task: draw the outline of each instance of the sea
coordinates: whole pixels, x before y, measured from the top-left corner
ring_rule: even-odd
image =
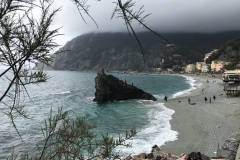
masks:
[[[126,131],[136,127],[137,134],[126,143],[132,143],[132,147],[117,147],[116,150],[121,154],[138,154],[144,152],[149,154],[153,145],[164,146],[167,142],[177,140],[178,136],[178,132],[171,129],[170,121],[175,111],[164,106],[163,101],[160,102],[144,100],[131,100],[117,101],[101,104],[93,102],[95,90],[95,79],[98,72],[63,71],[45,71],[50,78],[46,82],[35,84],[26,85],[27,93],[22,93],[21,104],[25,105],[25,109],[29,119],[21,118],[15,118],[16,125],[22,138],[21,140],[16,131],[10,122],[10,120],[5,113],[9,112],[9,108],[5,105],[10,105],[11,101],[6,98],[0,106],[0,159],[6,159],[13,151],[20,155],[25,152],[31,153],[36,151],[37,144],[39,144],[43,137],[40,127],[44,127],[44,120],[48,118],[51,109],[53,113],[57,113],[58,109],[62,106],[63,111],[67,111],[74,118],[79,117],[84,118],[85,122],[96,126],[94,131],[98,136],[107,135],[117,138],[120,136],[124,137]],[[166,95],[170,101],[173,98],[185,96],[189,95],[192,90],[200,86],[193,78],[187,76],[177,75],[151,74],[120,74],[117,72],[108,72],[105,74],[110,74],[131,84],[153,95],[161,101]],[[6,89],[8,81],[0,79],[0,95],[2,95]]]

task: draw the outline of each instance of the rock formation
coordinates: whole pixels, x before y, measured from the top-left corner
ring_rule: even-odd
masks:
[[[235,160],[236,154],[238,150],[238,148],[240,145],[240,138],[239,140],[240,136],[239,138],[240,134],[238,132],[237,135],[238,133],[238,138],[233,137],[226,140],[224,142],[221,149],[218,149],[217,154],[218,157],[224,157],[229,159],[230,160]]]
[[[129,99],[136,99],[151,100],[156,101],[157,99],[153,96],[151,94],[147,93],[140,89],[132,85],[130,85],[121,80],[120,80],[112,75],[106,75],[103,71],[99,72],[96,78],[95,79],[95,89],[96,87],[95,98],[92,100],[98,103],[102,103],[112,101],[128,100]]]
[[[161,151],[160,150],[160,148],[155,144],[152,148],[151,152]]]

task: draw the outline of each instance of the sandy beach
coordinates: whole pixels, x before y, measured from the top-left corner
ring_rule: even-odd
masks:
[[[178,140],[171,142],[166,143],[165,145],[161,146],[161,152],[164,151],[176,154],[187,153],[194,151],[203,153],[209,157],[216,156],[214,152],[216,152],[218,144],[222,145],[225,140],[231,137],[231,134],[235,132],[240,131],[240,97],[231,97],[227,98],[226,93],[223,91],[224,83],[221,79],[217,78],[213,78],[205,76],[187,75],[194,78],[198,83],[202,83],[201,87],[196,89],[191,92],[191,95],[184,97],[169,99],[168,102],[163,102],[163,100],[158,100],[164,103],[165,106],[175,111],[173,118],[170,122],[173,130],[178,131]],[[188,104],[188,98],[192,99],[191,100],[191,104]],[[208,98],[207,102],[203,101],[206,96]],[[216,100],[214,102],[213,98],[214,94],[216,96]],[[211,104],[209,100],[211,96]],[[206,83],[208,79],[209,83]],[[196,105],[192,105],[193,102]]]

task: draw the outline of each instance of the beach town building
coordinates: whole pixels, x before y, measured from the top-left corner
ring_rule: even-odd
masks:
[[[158,72],[162,71],[162,68],[152,68],[153,71]]]
[[[217,62],[218,61],[212,61],[211,66],[211,71],[215,71],[216,66]]]
[[[223,70],[224,68],[225,63],[220,63],[216,64],[215,68],[216,66],[215,71],[217,72]]]
[[[195,72],[196,65],[194,64],[188,64],[185,69],[186,74],[187,73],[191,73]]]
[[[224,70],[224,66],[229,63],[231,62],[217,61],[212,61],[211,66],[211,71],[213,71],[217,72],[223,70]]]
[[[174,70],[171,68],[167,68],[165,69],[169,72],[172,72]]]
[[[205,73],[209,72],[210,71],[209,68],[210,68],[209,65],[203,65],[201,69],[202,72]]]
[[[207,65],[206,64],[205,62],[196,62],[196,69],[197,71],[201,71],[203,66]]]

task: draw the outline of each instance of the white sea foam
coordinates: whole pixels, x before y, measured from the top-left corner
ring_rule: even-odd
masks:
[[[59,94],[68,94],[72,92],[69,91],[64,91]]]
[[[93,102],[93,99],[96,98],[92,96],[90,97],[85,98],[88,100],[86,101]]]
[[[186,96],[191,94],[191,91],[197,88],[198,88],[203,84],[201,83],[196,83],[196,80],[194,78],[186,76],[182,76],[186,78],[188,84],[189,83],[190,84],[190,88],[189,89],[178,92],[173,95],[173,98]]]
[[[166,108],[162,103],[151,102],[151,103],[144,104],[149,108],[148,117],[148,121],[149,121],[148,125],[141,129],[137,131],[137,135],[133,137],[134,138],[126,142],[131,143],[132,143],[132,147],[130,148],[121,147],[121,151],[125,154],[130,153],[134,154],[138,154],[143,152],[148,153],[152,152],[151,151],[152,146],[156,144],[160,146],[164,145],[166,142],[171,141],[177,140],[177,138],[178,132],[171,130],[170,120],[172,119],[171,117],[174,113],[175,111],[171,109]]]
[[[164,98],[164,94],[156,95],[157,94],[153,95],[156,99],[163,99]]]

